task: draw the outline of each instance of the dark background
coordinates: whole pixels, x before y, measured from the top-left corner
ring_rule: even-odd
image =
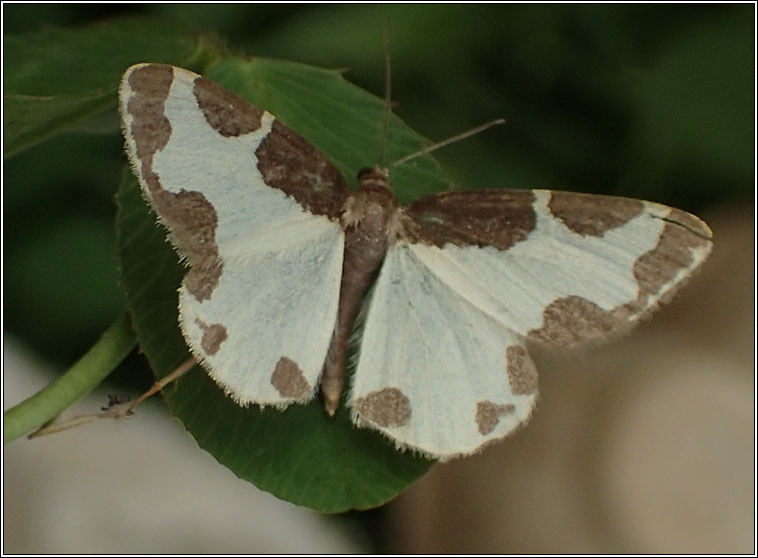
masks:
[[[438,152],[437,157],[462,187],[551,188],[637,197],[674,205],[701,215],[723,205],[752,204],[754,189],[754,7],[750,5],[481,5],[477,6],[259,5],[138,5],[134,6],[5,4],[3,8],[4,33],[33,31],[45,25],[77,26],[124,15],[156,17],[220,36],[234,52],[281,58],[332,68],[348,68],[347,79],[381,96],[383,91],[385,17],[391,16],[392,86],[396,112],[412,127],[429,138],[442,139],[495,117],[504,117],[508,124]],[[4,256],[3,275],[4,332],[62,370],[80,356],[123,308],[114,255],[114,195],[125,159],[115,109],[107,116],[51,139],[5,161],[3,201]],[[151,381],[141,358],[135,355],[118,373],[115,382],[145,385]]]

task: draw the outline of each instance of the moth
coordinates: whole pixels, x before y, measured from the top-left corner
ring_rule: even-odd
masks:
[[[629,329],[673,293],[707,257],[713,240],[709,226],[692,214],[655,203],[633,199],[544,190],[498,190],[454,191],[429,195],[402,207],[391,190],[387,170],[377,167],[360,170],[358,190],[351,190],[334,165],[304,139],[269,114],[213,82],[186,70],[162,64],[138,64],[126,70],[120,88],[120,108],[128,155],[143,192],[189,269],[179,290],[180,328],[194,357],[237,404],[283,407],[312,400],[320,390],[326,412],[335,414],[342,398],[350,337],[358,315],[363,331],[346,402],[355,425],[376,429],[398,445],[443,460],[472,453],[513,431],[529,418],[537,397],[537,372],[526,343],[565,348],[600,341]]]

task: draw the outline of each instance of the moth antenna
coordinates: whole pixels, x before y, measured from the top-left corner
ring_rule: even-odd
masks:
[[[417,157],[421,156],[453,143],[464,139],[481,132],[493,126],[504,124],[506,121],[503,119],[496,119],[444,140],[433,144],[417,152],[408,155],[392,163],[390,166],[393,167],[397,166]]]
[[[390,20],[388,15],[386,20],[385,39],[385,102],[380,150],[376,165],[376,168],[380,168],[384,155],[388,130],[388,123],[391,107],[391,71],[390,48]]]

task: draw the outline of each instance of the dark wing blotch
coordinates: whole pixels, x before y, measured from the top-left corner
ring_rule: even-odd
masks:
[[[536,216],[533,205],[535,195],[529,190],[472,190],[470,191],[448,192],[427,196],[415,201],[402,209],[407,224],[404,228],[404,237],[409,241],[415,243],[425,243],[441,247],[449,243],[459,246],[492,246],[505,251],[518,242],[525,240],[536,224]]]

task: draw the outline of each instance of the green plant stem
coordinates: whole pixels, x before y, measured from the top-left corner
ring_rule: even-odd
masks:
[[[136,338],[131,326],[128,314],[124,311],[102,335],[98,341],[62,376],[34,395],[4,412],[4,444],[38,428],[54,418],[77,401],[89,393],[107,377],[136,345]]]

